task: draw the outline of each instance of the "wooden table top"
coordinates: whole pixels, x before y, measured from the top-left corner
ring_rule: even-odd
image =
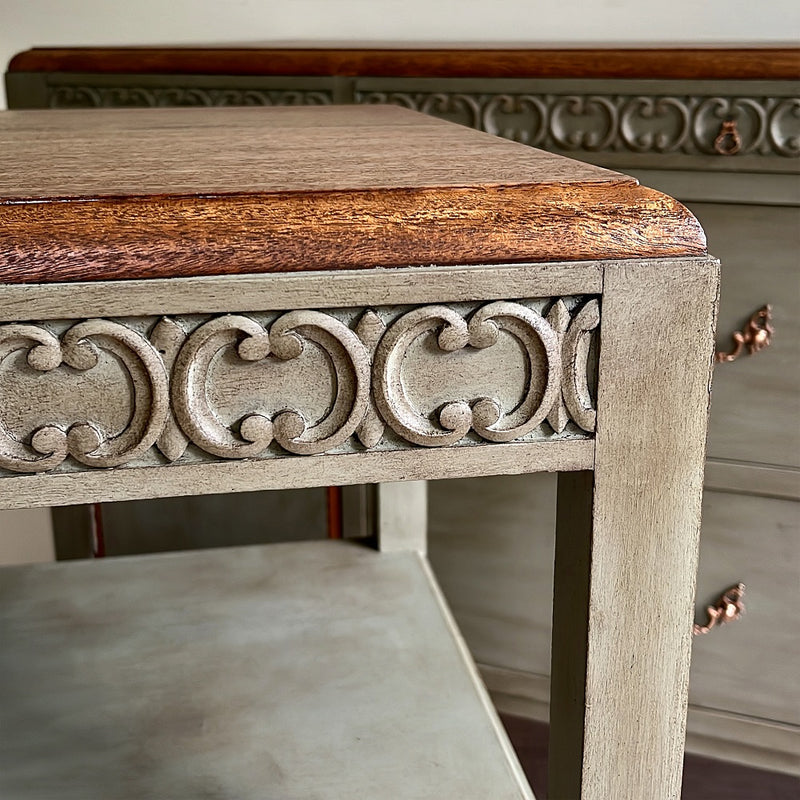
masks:
[[[458,263],[573,260],[703,254],[706,242],[697,221],[676,201],[639,186],[634,179],[403,109],[383,106],[324,107],[143,109],[72,111],[16,111],[0,113],[0,282],[42,282]]]

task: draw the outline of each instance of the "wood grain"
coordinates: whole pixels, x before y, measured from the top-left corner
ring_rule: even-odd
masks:
[[[578,260],[704,254],[705,237],[695,218],[679,203],[624,176],[401,109],[386,107],[326,108],[105,110],[90,112],[7,112],[0,117],[0,282],[23,283],[485,262]]]
[[[501,49],[480,47],[414,48],[387,45],[383,47],[192,48],[36,48],[19,53],[10,62],[8,72],[52,72],[172,74],[276,75],[412,77],[595,78],[775,80],[800,78],[800,47],[773,48],[721,47],[695,48],[637,48]]]
[[[497,299],[499,286],[504,296],[515,298],[534,298],[555,295],[601,294],[603,263],[587,262],[568,263],[497,265],[488,270],[482,265],[395,269],[227,276],[126,281],[123,285],[112,281],[53,284],[7,284],[0,287],[0,317],[3,321],[192,313],[227,313],[305,308],[334,308],[351,306],[356,299],[365,306],[384,305],[389,299],[396,304],[415,304]]]
[[[8,111],[0,116],[0,202],[173,196],[181,197],[264,194],[554,184],[636,184],[633,179],[608,170],[541,151],[399,107],[366,106],[119,109]]]
[[[677,800],[680,794],[706,429],[719,276],[718,265],[710,259],[705,266],[660,268],[647,263],[610,266],[605,272],[593,493],[590,480],[565,480],[559,487],[559,503],[567,507],[558,517],[557,537],[574,543],[581,557],[588,558],[591,578],[583,617],[573,614],[574,624],[582,629],[553,637],[553,664],[571,664],[575,679],[552,682],[551,714],[560,720],[551,740],[550,796],[575,797],[579,788],[581,800],[642,800]],[[568,610],[574,577],[563,565],[555,571],[555,598]],[[575,745],[582,738],[582,751],[576,759]],[[579,695],[581,679],[585,680],[583,703]]]
[[[93,502],[110,502],[148,498],[240,492],[318,486],[443,479],[476,475],[510,475],[535,470],[545,472],[584,470],[591,467],[594,451],[594,440],[574,438],[549,441],[494,444],[483,447],[466,446],[459,448],[457,459],[447,449],[412,449],[389,451],[372,451],[335,456],[325,455],[303,457],[301,471],[295,458],[279,458],[262,461],[222,461],[169,466],[167,481],[164,466],[17,476],[0,481],[0,509],[66,505]]]

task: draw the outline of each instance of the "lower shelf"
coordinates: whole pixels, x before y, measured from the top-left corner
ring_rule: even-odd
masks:
[[[0,575],[0,798],[75,800],[193,800],[204,797],[262,800],[382,798],[533,798],[424,559],[414,553],[382,554],[354,544],[321,541],[151,556],[5,568]]]

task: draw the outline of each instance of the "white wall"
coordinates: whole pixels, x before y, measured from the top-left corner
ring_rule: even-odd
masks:
[[[800,2],[793,0],[621,0],[405,0],[153,0],[0,0],[0,65],[4,69],[13,54],[34,46],[57,46],[147,44],[259,44],[297,42],[356,42],[510,44],[549,44],[792,43],[800,39]],[[31,559],[48,554],[50,534],[45,514],[34,512],[26,514],[0,514],[0,562],[5,548],[9,559],[12,540],[14,559],[26,555],[18,547],[29,542]],[[0,88],[0,109],[5,106],[4,88]]]
[[[33,0],[0,0],[0,64],[4,67],[15,53],[33,46],[72,45],[270,43],[293,41],[315,42],[496,43],[622,44],[641,43],[791,43],[800,39],[800,3],[795,0],[569,0],[313,0]]]

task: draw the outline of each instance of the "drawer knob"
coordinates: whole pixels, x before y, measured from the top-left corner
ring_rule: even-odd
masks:
[[[774,329],[771,324],[772,318],[772,306],[767,304],[753,313],[742,330],[732,333],[733,347],[730,352],[718,351],[715,355],[715,362],[732,362],[738,358],[745,346],[751,355],[764,349],[771,344]]]
[[[714,141],[714,149],[718,154],[728,156],[733,155],[739,152],[742,144],[742,140],[737,128],[737,124],[735,120],[725,120],[722,123],[718,134]]]
[[[735,621],[741,617],[745,610],[743,599],[746,586],[742,583],[738,583],[725,591],[713,605],[707,606],[706,610],[707,616],[707,622],[702,625],[695,623],[693,627],[693,635],[699,635],[706,634],[716,626]]]

